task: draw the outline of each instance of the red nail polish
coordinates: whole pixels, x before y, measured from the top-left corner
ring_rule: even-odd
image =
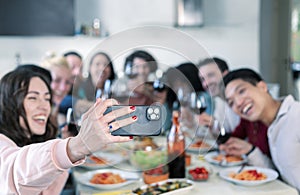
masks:
[[[132,116],[133,121],[134,120],[137,120],[137,116]]]
[[[129,136],[129,139],[133,139],[133,136]]]
[[[135,110],[135,106],[130,106],[131,111],[132,110]]]

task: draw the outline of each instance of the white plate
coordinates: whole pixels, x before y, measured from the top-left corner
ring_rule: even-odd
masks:
[[[265,180],[252,181],[240,180],[234,179],[229,176],[231,172],[236,172],[238,171],[240,167],[228,168],[219,172],[219,176],[224,179],[228,181],[232,182],[236,184],[247,186],[255,186],[260,185],[265,183],[270,182],[277,179],[278,175],[279,174],[275,171],[271,169],[257,167],[249,166],[247,167],[245,167],[244,170],[255,170],[258,172],[264,173],[267,177]]]
[[[202,141],[209,145],[209,147],[193,147],[192,144],[198,141],[195,141],[191,142],[188,148],[187,147],[187,151],[195,153],[202,153],[207,152],[213,149],[216,149],[216,141],[214,140],[209,139],[205,139]]]
[[[101,152],[97,153],[93,153],[94,156],[104,159],[107,163],[102,164],[98,164],[92,160],[88,156],[85,163],[79,166],[81,167],[92,170],[98,169],[105,168],[112,166],[113,166],[120,163],[124,160],[125,160],[125,156],[124,158],[121,154],[115,153],[106,153]]]
[[[216,160],[213,158],[219,155],[219,152],[215,151],[214,152],[210,152],[205,155],[205,160],[210,163],[215,164],[222,166],[228,167],[233,166],[237,166],[247,162],[247,160],[246,156],[242,156],[243,160],[235,162],[227,162],[219,163],[221,162]]]
[[[186,192],[190,190],[194,187],[194,182],[190,180],[186,179],[169,179],[167,180],[155,183],[154,183],[147,185],[141,186],[140,189],[145,190],[147,187],[152,186],[158,185],[162,185],[168,182],[182,181],[186,181],[187,183],[191,184],[190,186],[174,190],[169,192],[163,193],[161,194],[164,195],[171,195],[178,194]],[[136,190],[135,188],[134,190]],[[135,194],[134,192],[133,194]]]
[[[139,175],[133,172],[129,172],[116,169],[99,169],[101,170],[90,171],[82,174],[78,177],[78,181],[83,184],[88,186],[97,188],[98,189],[102,189],[106,190],[119,188],[130,184],[135,182],[139,180]],[[92,178],[94,174],[99,173],[103,173],[106,172],[111,172],[115,174],[119,174],[120,176],[126,180],[125,182],[116,184],[96,184],[90,183],[90,179]],[[128,180],[125,179],[127,178]]]

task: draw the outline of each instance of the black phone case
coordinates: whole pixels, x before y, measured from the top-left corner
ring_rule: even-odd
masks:
[[[164,110],[160,105],[156,105],[146,106],[135,105],[136,109],[133,113],[128,114],[118,118],[115,120],[118,120],[134,116],[138,117],[137,121],[129,125],[123,127],[116,130],[111,133],[112,135],[129,136],[156,136],[161,134],[163,123],[166,117],[165,118]],[[113,111],[111,110],[119,109],[123,107],[125,107],[121,105],[117,105],[119,106],[113,106],[107,109],[106,113]],[[126,107],[128,106],[127,104]]]

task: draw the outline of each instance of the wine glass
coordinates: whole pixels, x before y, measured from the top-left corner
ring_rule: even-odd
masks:
[[[125,75],[130,79],[136,78],[138,76],[138,72],[134,71],[132,61],[128,61],[125,66]]]
[[[223,125],[219,124],[219,130],[220,128],[219,132],[219,136],[217,138],[217,143],[218,145],[226,143],[229,138],[230,138],[231,134],[232,133],[226,132],[226,131]]]
[[[177,91],[177,98],[180,103],[181,106],[184,107],[188,106],[189,98],[188,92],[185,90],[183,89],[185,88],[180,86]]]
[[[96,90],[95,100],[96,99],[103,97],[102,96],[102,88],[101,90],[100,88]]]
[[[196,117],[201,114],[205,111],[208,105],[207,98],[207,94],[206,96],[205,92],[192,92],[190,95],[190,108]],[[209,134],[208,128],[207,126],[199,125],[196,130],[196,135],[195,133],[196,139],[194,140],[202,141],[199,143],[205,143],[206,136],[210,135]],[[199,151],[198,156],[199,160],[204,160],[204,157],[207,151],[200,148],[199,146]]]
[[[193,112],[197,114],[201,114],[202,113],[206,110],[207,106],[207,103],[206,99],[205,94],[204,92],[200,92],[196,93],[197,92],[192,92],[190,96],[190,107]]]
[[[215,124],[217,121],[217,127],[219,131],[219,134],[216,141],[218,145],[226,143],[229,138],[231,137],[231,133],[227,132],[226,131],[223,125],[216,120],[215,119]],[[226,165],[227,161],[226,160],[226,155],[225,151],[219,150],[219,154],[222,155],[222,158],[220,162],[219,161],[219,165]]]
[[[198,128],[196,132],[196,136],[200,138],[205,138],[203,137],[211,138],[211,132],[209,131],[211,127],[209,126],[211,126],[208,120],[206,120],[212,118],[210,115],[212,105],[211,98],[208,93],[201,91],[199,92],[192,92],[190,95],[190,108],[193,112],[196,115],[198,124]]]
[[[108,99],[110,97],[111,93],[111,80],[107,79],[104,84],[103,95],[102,94],[102,99]]]
[[[70,136],[76,136],[78,134],[79,130],[80,127],[76,123],[74,119],[73,113],[73,109],[72,108],[68,108],[66,116],[66,122],[65,126],[61,129],[62,133],[61,131],[61,136],[64,138],[66,138]]]
[[[104,86],[103,90],[101,89],[97,89],[96,92],[95,98],[98,99],[96,98],[101,98],[103,100],[108,99],[110,97],[111,93],[111,80],[107,79],[104,84]]]
[[[155,79],[152,86],[153,86],[153,89],[158,92],[160,92],[164,91],[166,87],[164,83],[159,79]]]

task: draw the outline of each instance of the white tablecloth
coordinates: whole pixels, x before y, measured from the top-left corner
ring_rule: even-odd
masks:
[[[222,179],[218,176],[218,172],[224,168],[222,167],[211,165],[204,161],[198,159],[196,155],[192,155],[192,166],[199,166],[203,165],[212,166],[213,172],[208,180],[203,182],[195,182],[194,186],[191,190],[184,192],[179,193],[180,195],[187,194],[191,195],[191,194],[224,195],[283,195],[298,195],[297,190],[279,180],[276,180],[269,183],[258,186],[254,186],[250,187],[242,186],[231,183]],[[129,191],[145,184],[143,182],[141,178],[141,180],[133,184],[131,184],[122,188],[111,191],[98,190],[94,188],[83,185],[79,183],[77,185],[77,194],[86,195],[94,194],[109,195],[124,194],[124,191]],[[81,174],[86,171],[82,169],[76,168],[73,171],[74,179],[79,178]],[[130,167],[129,162],[125,162],[117,167]]]

